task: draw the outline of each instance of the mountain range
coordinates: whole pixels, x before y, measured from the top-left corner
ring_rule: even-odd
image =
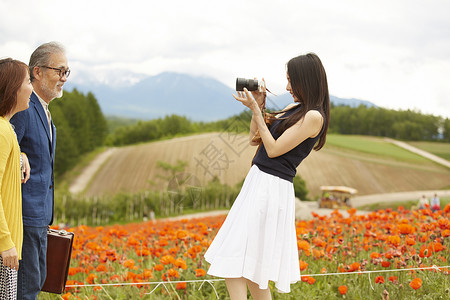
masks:
[[[234,99],[232,95],[235,91],[221,82],[209,77],[203,77],[171,72],[165,72],[154,76],[147,77],[132,85],[114,87],[104,84],[78,84],[67,82],[65,88],[70,91],[75,88],[82,93],[92,92],[98,101],[103,113],[108,116],[119,116],[129,118],[148,120],[174,114],[186,117],[194,121],[214,121],[227,118],[240,113],[244,110],[243,105]],[[292,102],[292,96],[288,93],[276,96],[269,94],[266,107],[277,110],[283,108]],[[356,99],[347,99],[330,96],[330,100],[336,105],[345,105],[356,107],[362,104],[369,107],[376,106],[372,102]]]

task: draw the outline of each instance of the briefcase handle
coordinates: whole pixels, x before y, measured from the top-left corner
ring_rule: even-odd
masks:
[[[50,228],[50,226],[48,226],[47,231],[49,232],[56,233],[62,236],[68,235],[70,235],[68,234],[73,235],[73,233],[72,232],[68,232],[65,230],[58,230]]]

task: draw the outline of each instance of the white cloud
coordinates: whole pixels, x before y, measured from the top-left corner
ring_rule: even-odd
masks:
[[[331,95],[360,98],[385,107],[399,109],[418,109],[425,113],[431,113],[450,117],[450,88],[447,82],[450,75],[450,21],[448,17],[450,2],[443,0],[409,0],[365,2],[352,0],[336,1],[296,1],[242,0],[212,1],[201,0],[185,1],[178,0],[160,1],[131,0],[127,1],[86,0],[57,2],[47,0],[33,1],[14,1],[0,0],[0,56],[11,56],[27,62],[33,49],[42,42],[57,40],[66,46],[71,67],[73,71],[71,79],[75,82],[88,78],[111,83],[136,81],[143,75],[155,75],[164,71],[174,71],[211,76],[232,87],[236,76],[245,77],[264,77],[274,93],[283,93],[285,86],[285,64],[291,57],[312,51],[320,56],[327,71]]]

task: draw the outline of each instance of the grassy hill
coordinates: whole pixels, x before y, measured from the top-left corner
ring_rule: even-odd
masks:
[[[409,142],[409,144],[420,149],[431,153],[445,159],[450,161],[450,143],[429,142]]]
[[[189,162],[185,172],[192,174],[196,184],[203,184],[214,178],[231,185],[241,182],[247,173],[256,148],[247,145],[247,136],[224,133],[209,133],[198,135],[118,148],[96,173],[85,192],[86,196],[93,196],[116,193],[121,191],[134,192],[145,189],[167,189],[168,185],[175,183],[159,178],[165,172],[156,166],[158,161],[174,164],[179,160]],[[426,159],[387,142],[380,138],[360,136],[333,135],[329,134],[325,148],[312,154],[298,167],[298,173],[306,181],[310,198],[320,195],[320,185],[346,185],[358,189],[359,195],[420,190],[428,190],[449,188],[450,178],[450,170]],[[444,152],[449,151],[450,147],[445,143]]]

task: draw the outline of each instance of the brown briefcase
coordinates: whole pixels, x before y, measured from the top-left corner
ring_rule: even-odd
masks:
[[[60,294],[64,291],[67,279],[70,262],[74,233],[61,230],[48,229],[47,238],[48,238],[47,253],[47,276],[42,291],[51,293]]]

